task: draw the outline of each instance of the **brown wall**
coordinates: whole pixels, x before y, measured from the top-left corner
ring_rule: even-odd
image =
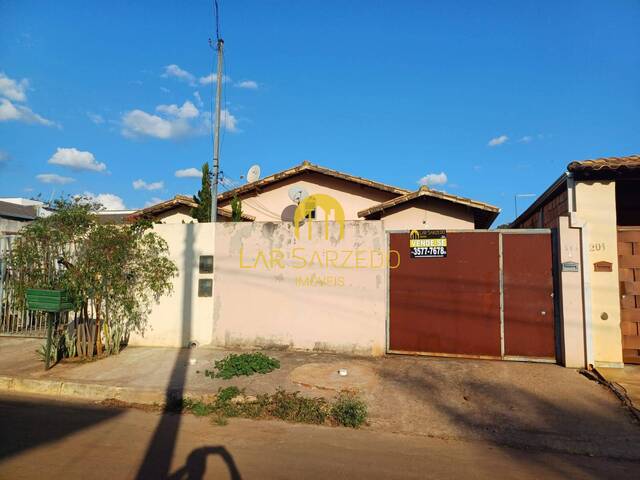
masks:
[[[568,214],[568,200],[566,186],[536,209],[525,219],[519,222],[516,228],[558,228],[558,218],[562,215]]]

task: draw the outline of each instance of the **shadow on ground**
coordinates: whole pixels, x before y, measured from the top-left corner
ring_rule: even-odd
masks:
[[[121,415],[124,411],[76,404],[48,404],[46,409],[42,409],[42,404],[36,400],[31,400],[4,398],[0,400],[0,454],[0,460],[17,454],[29,449],[35,448],[56,441],[80,431],[90,428]],[[31,414],[27,423],[25,419],[24,424],[38,424],[41,428],[20,428],[21,422],[20,416],[26,406]]]

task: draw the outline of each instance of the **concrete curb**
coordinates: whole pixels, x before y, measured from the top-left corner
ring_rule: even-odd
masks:
[[[163,390],[149,390],[118,386],[114,386],[94,383],[83,383],[66,381],[58,379],[35,379],[4,376],[0,376],[0,392],[47,395],[48,396],[74,398],[87,400],[100,401],[110,399],[116,399],[128,403],[151,404],[165,404],[167,396],[167,392]],[[211,401],[215,398],[215,394],[199,394],[191,392],[184,392],[182,396],[186,398]],[[178,390],[169,391],[169,398],[177,398],[181,395]]]

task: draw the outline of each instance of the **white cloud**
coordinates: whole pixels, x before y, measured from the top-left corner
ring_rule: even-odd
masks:
[[[33,124],[38,124],[48,126],[58,126],[56,123],[43,117],[36,113],[26,106],[22,105],[16,105],[6,98],[0,98],[0,121],[9,121],[13,120]]]
[[[258,89],[258,83],[252,80],[243,80],[245,81],[238,82],[235,86],[240,88],[249,89]]]
[[[418,184],[423,185],[429,186],[438,185],[443,185],[447,183],[447,175],[443,172],[439,173],[430,173],[419,179]]]
[[[192,129],[189,123],[183,119],[173,119],[169,120],[140,110],[134,110],[124,114],[122,119],[123,123],[122,134],[128,137],[148,136],[161,139],[174,139],[188,135]]]
[[[488,142],[488,146],[493,147],[501,145],[507,142],[509,138],[507,135],[502,135],[497,137],[493,138]]]
[[[141,179],[137,179],[132,184],[134,189],[138,190],[142,189],[150,191],[157,190],[164,188],[164,182],[160,181],[149,183]]]
[[[237,121],[236,117],[231,114],[226,108],[221,111],[221,126],[228,131],[233,132],[237,132],[239,131],[237,127]]]
[[[75,148],[57,148],[56,152],[48,161],[48,163],[71,168],[77,170],[85,170],[101,172],[106,170],[106,164],[97,162],[93,154],[87,151],[80,151]]]
[[[28,79],[23,79],[18,81],[10,78],[4,72],[0,72],[0,95],[14,101],[20,102],[24,102],[28,99],[26,93],[29,85]]]
[[[173,105],[160,105],[156,107],[157,115],[136,109],[125,113],[122,118],[123,127],[122,134],[128,137],[148,136],[161,139],[175,139],[191,135],[209,134],[211,127],[211,116],[209,112],[200,112],[194,104],[188,100],[181,106]],[[221,113],[221,124],[228,132],[240,132],[237,126],[238,120],[225,108]]]
[[[201,178],[202,174],[201,170],[193,167],[189,168],[183,169],[180,169],[175,172],[175,176],[179,178]]]
[[[181,68],[177,64],[173,64],[165,66],[165,70],[161,77],[167,78],[171,77],[188,83],[191,85],[195,85],[195,76],[189,72]]]
[[[217,75],[215,73],[211,73],[211,74],[199,78],[199,83],[202,85],[206,85],[214,83],[216,83],[217,79]],[[232,80],[228,75],[223,75],[222,79],[223,83],[226,83]]]
[[[91,121],[95,124],[100,125],[98,124],[103,124],[105,121],[103,116],[99,114],[90,112],[87,112],[87,115]]]
[[[187,100],[184,103],[182,107],[178,107],[176,104],[166,105],[159,105],[156,107],[156,111],[167,114],[166,115],[184,119],[197,117],[200,113],[193,103]]]
[[[108,193],[102,193],[96,195],[90,192],[86,191],[82,195],[92,202],[96,202],[100,204],[107,210],[125,210],[126,207],[122,198],[114,194]]]
[[[195,90],[194,95],[194,96],[199,107],[202,108],[204,105],[203,101],[199,92]]]
[[[151,206],[155,205],[162,202],[163,201],[161,198],[157,197],[152,197],[149,201],[145,202],[144,206],[145,208]]]
[[[74,182],[76,179],[69,177],[61,176],[57,174],[40,174],[36,176],[37,180],[43,183],[50,184],[57,184],[62,185]]]
[[[160,89],[162,91],[165,93],[170,93],[170,90],[168,88],[164,87],[161,86]]]

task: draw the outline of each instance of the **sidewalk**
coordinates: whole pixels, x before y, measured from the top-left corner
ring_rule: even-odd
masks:
[[[598,368],[598,370],[606,379],[608,381],[623,394],[627,396],[634,408],[640,412],[640,365],[625,365],[625,368]]]
[[[627,459],[640,460],[640,426],[610,390],[581,376],[577,371],[547,364],[389,355],[381,358],[358,358],[320,353],[271,351],[266,353],[279,359],[282,367],[269,374],[223,380],[204,377],[204,371],[230,352],[202,347],[191,350],[164,348],[128,347],[118,355],[91,362],[64,362],[46,372],[34,352],[42,340],[4,338],[0,339],[0,392],[35,393],[100,400],[110,398],[139,403],[164,403],[167,390],[177,395],[184,384],[182,395],[190,397],[211,397],[221,388],[233,385],[245,390],[247,394],[272,393],[279,387],[291,391],[299,390],[304,395],[331,398],[342,388],[356,388],[370,407],[369,429],[446,439],[480,440],[492,444]],[[345,367],[349,375],[340,378],[337,371]],[[195,365],[189,365],[189,359],[195,359]]]

